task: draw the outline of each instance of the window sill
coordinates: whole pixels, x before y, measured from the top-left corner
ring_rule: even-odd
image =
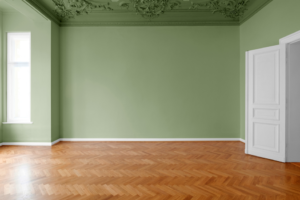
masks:
[[[1,124],[33,124],[33,122],[4,122]]]

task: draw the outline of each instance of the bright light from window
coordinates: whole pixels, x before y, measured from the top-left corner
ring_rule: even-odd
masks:
[[[8,33],[7,48],[7,111],[7,122],[30,122],[31,120],[31,77],[31,33]]]

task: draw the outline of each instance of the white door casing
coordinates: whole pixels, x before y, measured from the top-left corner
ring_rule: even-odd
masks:
[[[246,133],[246,153],[257,156],[282,162],[286,162],[286,130],[285,126],[286,118],[286,50],[285,45],[278,45],[261,49],[250,51],[246,53]]]

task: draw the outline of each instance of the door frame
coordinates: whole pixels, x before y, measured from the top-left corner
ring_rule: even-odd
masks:
[[[246,51],[245,58],[246,63],[245,74],[245,154],[248,154],[248,104],[249,106],[248,97],[249,96],[248,93],[249,92],[248,85],[248,79],[249,71],[248,73],[249,68],[248,63],[249,65],[249,51]]]
[[[299,42],[300,40],[300,31],[298,31],[294,33],[282,38],[279,40],[279,44],[284,44],[286,45],[291,44],[297,42]]]
[[[298,31],[294,33],[280,39],[279,42],[281,45],[285,45],[286,51],[286,79],[289,80],[290,80],[290,62],[288,58],[289,58],[290,50],[290,45],[295,43],[300,42],[300,31]],[[288,84],[286,84],[286,99],[287,97],[286,104],[286,121],[288,121],[289,117],[289,116],[290,104],[289,106],[290,101],[288,100],[290,89],[289,91]],[[290,126],[286,125],[286,142],[290,141],[291,133],[289,135],[289,127]],[[286,144],[286,162],[290,161],[289,160],[288,149],[288,144]]]
[[[245,55],[245,59],[246,63],[245,70],[245,154],[248,154],[248,104],[249,106],[248,97],[248,91],[249,93],[248,86],[248,79],[249,71],[248,73],[249,67],[248,68],[249,56],[249,51],[246,51]],[[286,51],[286,58],[287,58],[287,57],[289,53],[288,48],[289,45],[300,41],[300,31],[295,32],[287,36],[280,39],[279,42],[280,45],[285,45]],[[286,60],[286,69],[287,71],[286,76],[288,76],[288,72],[289,66],[288,59],[287,59]],[[288,134],[286,134],[286,143],[288,140]],[[286,155],[285,157],[287,160],[287,151],[285,151]],[[286,113],[286,119],[288,115]],[[287,127],[289,126],[286,126],[286,130],[287,132]],[[287,79],[285,80],[288,80],[288,77],[286,77]],[[288,90],[285,91],[288,92]],[[288,100],[286,103],[287,104]]]

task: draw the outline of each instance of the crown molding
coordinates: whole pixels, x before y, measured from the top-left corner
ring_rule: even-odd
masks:
[[[179,13],[183,12],[196,13],[202,12],[212,14],[211,11],[212,10],[206,9],[200,9],[196,10],[186,9],[175,9],[177,10],[173,9],[175,10],[168,10],[168,13],[176,13],[180,12]],[[121,10],[114,10],[113,13],[131,13],[135,14],[137,13],[133,10],[130,10],[125,9]],[[112,13],[112,11],[102,10],[93,10],[89,13]]]
[[[77,27],[98,26],[239,26],[239,22],[231,21],[198,21],[192,22],[188,21],[182,22],[171,22],[165,21],[167,22],[157,21],[154,22],[150,21],[140,21],[136,22],[132,21],[92,21],[88,22],[76,21],[64,21],[66,22],[61,22],[60,25],[62,27]]]
[[[69,20],[64,20],[60,21],[59,19],[51,9],[40,1],[34,0],[21,0],[29,6],[36,11],[45,18],[52,21],[58,25],[64,27],[70,27],[105,26],[238,26],[248,20],[260,10],[273,0],[262,0],[254,1],[249,10],[241,20],[234,20],[226,18],[221,18],[218,14],[212,15],[211,10],[207,9],[192,10],[190,9],[182,9],[168,10],[168,14],[158,20],[148,21],[150,20],[143,20],[135,17],[136,15],[134,10],[114,10],[113,13],[110,11],[106,11],[92,10],[90,15],[76,18]]]

